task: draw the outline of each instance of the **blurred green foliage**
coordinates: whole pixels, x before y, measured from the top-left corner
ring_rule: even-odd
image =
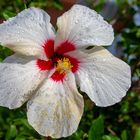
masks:
[[[48,0],[0,0],[0,16],[3,20],[4,18],[7,19],[10,17],[14,16],[19,12],[26,8],[31,7],[39,7],[43,9],[45,9],[49,7],[51,7],[55,8],[59,10],[62,10],[63,8],[63,7],[59,0],[50,0],[52,1]]]
[[[115,30],[116,36],[120,36],[120,38],[117,42],[115,48],[120,55],[118,56],[132,66],[132,79],[133,81],[132,86],[127,95],[123,100],[123,101],[113,106],[105,108],[101,108],[94,106],[94,105],[85,94],[85,110],[79,127],[76,133],[71,136],[67,138],[62,138],[59,140],[140,140],[140,79],[140,32],[140,26],[136,26],[134,22],[133,17],[137,12],[136,8],[140,8],[140,1],[136,0],[116,0],[115,3],[118,9],[117,14],[113,17],[108,19],[110,22],[114,21],[113,26]],[[24,105],[22,108],[15,110],[11,110],[1,107],[0,108],[0,140],[44,140],[45,138],[41,136],[28,124],[26,116],[26,111]],[[45,0],[16,0],[12,1],[8,0],[3,0],[5,1],[0,1],[0,20],[8,19],[8,18],[13,16],[27,7],[36,6],[45,9],[49,7],[55,8],[59,10],[63,9],[63,7],[59,0],[51,0],[53,1]],[[87,0],[87,3],[90,7],[95,9],[100,12],[106,4],[107,0],[96,1],[98,0]],[[8,49],[0,46],[0,61],[13,53]]]

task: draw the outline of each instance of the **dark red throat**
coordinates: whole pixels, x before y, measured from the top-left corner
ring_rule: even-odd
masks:
[[[76,49],[75,45],[74,45],[68,41],[66,41],[60,44],[54,52],[54,40],[52,39],[48,39],[50,40],[47,40],[43,46],[45,55],[47,56],[45,57],[49,59],[45,61],[46,60],[37,59],[36,63],[40,70],[43,71],[47,71],[53,69],[57,64],[58,60],[60,60],[64,58],[68,58],[71,64],[72,64],[72,68],[71,70],[74,74],[78,69],[79,63],[80,63],[78,59],[65,54],[66,53],[71,52],[69,51],[74,51]],[[56,71],[52,74],[51,78],[55,81],[63,81],[64,78],[66,74],[64,73],[60,73],[57,71]]]

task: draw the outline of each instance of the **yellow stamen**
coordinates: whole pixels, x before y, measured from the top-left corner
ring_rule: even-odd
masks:
[[[57,71],[62,74],[63,73],[65,73],[71,70],[72,66],[73,67],[69,59],[64,57],[64,58],[57,61],[56,70]]]

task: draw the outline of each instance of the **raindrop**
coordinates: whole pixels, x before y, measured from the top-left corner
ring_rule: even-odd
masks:
[[[77,25],[79,21],[77,20],[79,19],[75,20],[75,22]]]

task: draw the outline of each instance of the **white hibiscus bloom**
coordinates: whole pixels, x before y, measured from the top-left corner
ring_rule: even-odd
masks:
[[[0,64],[0,105],[12,109],[20,107],[27,101],[27,115],[29,123],[33,126],[38,133],[45,136],[49,136],[57,138],[69,136],[76,131],[82,115],[84,106],[83,98],[77,90],[76,81],[82,91],[86,93],[95,104],[103,107],[112,105],[120,101],[125,95],[131,84],[130,68],[126,63],[115,57],[100,45],[110,45],[114,38],[112,26],[110,25],[99,15],[95,11],[83,6],[78,5],[74,5],[70,10],[59,17],[57,23],[58,30],[55,36],[54,29],[51,24],[49,15],[45,11],[35,8],[30,8],[23,11],[13,18],[12,18],[0,25],[0,43],[17,53],[5,59],[3,63]],[[86,48],[91,45],[97,46],[92,49],[86,51]]]

